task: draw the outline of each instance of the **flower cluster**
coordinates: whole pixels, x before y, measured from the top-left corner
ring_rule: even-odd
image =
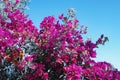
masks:
[[[26,5],[28,4],[30,0],[0,0],[0,16],[2,16],[2,19],[7,20],[8,18],[7,19],[8,12],[12,12],[18,9],[22,11],[22,12],[29,7]]]
[[[94,43],[90,40],[84,40],[82,36],[82,35],[87,33],[87,27],[83,26],[79,25],[79,21],[75,18],[75,15],[73,9],[69,9],[68,11],[68,15],[67,17],[62,14],[58,16],[59,20],[55,19],[55,17],[51,16],[45,17],[43,21],[40,24],[40,31],[33,25],[32,21],[27,18],[28,17],[24,15],[24,13],[17,9],[13,11],[9,10],[9,8],[4,8],[5,12],[9,15],[5,16],[9,19],[8,20],[4,20],[2,14],[0,17],[0,70],[0,80],[31,80],[120,80],[120,72],[116,69],[110,64],[106,62],[96,62],[92,59],[95,58],[97,54],[95,48],[98,48],[98,44],[103,44],[107,41],[107,37],[104,37],[104,35],[100,35],[102,36]],[[16,3],[20,3],[21,0],[16,0]],[[5,0],[6,3],[9,0]]]
[[[68,67],[64,67],[66,74],[66,80],[81,80],[81,74],[82,70],[81,66],[78,66],[74,64],[69,65]]]
[[[99,80],[104,80],[102,79],[109,80],[115,80],[113,79],[119,80],[120,78],[119,74],[120,76],[120,72],[117,71],[119,70],[112,68],[114,67],[110,66],[112,65],[106,62],[99,62],[97,63],[95,62],[91,64],[94,65],[90,68],[83,69],[83,71],[84,79],[88,79]],[[115,74],[115,75],[114,76],[114,74]]]

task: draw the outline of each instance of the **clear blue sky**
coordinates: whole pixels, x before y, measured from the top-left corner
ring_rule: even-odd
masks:
[[[69,8],[75,8],[77,11],[77,17],[80,22],[81,25],[84,25],[88,27],[88,33],[86,37],[89,37],[93,39],[91,40],[97,40],[98,37],[102,34],[104,34],[109,37],[109,42],[107,42],[104,46],[100,46],[97,50],[97,57],[96,61],[105,61],[109,62],[114,65],[114,67],[118,68],[120,71],[120,0],[31,0],[31,2],[29,5],[30,10],[27,10],[26,13],[29,14],[29,18],[33,20],[35,26],[36,25],[38,28],[40,23],[45,16],[53,15],[57,17],[57,15],[62,14],[60,13],[65,13],[66,15],[66,10]]]

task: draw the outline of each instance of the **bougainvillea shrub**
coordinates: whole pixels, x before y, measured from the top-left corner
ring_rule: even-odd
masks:
[[[92,58],[96,58],[97,53],[96,52],[96,48],[98,48],[99,44],[103,44],[107,41],[107,37],[106,37],[102,34],[95,43],[92,41],[88,39],[89,40],[84,40],[82,36],[87,33],[87,27],[79,25],[79,21],[75,18],[74,10],[69,8],[67,17],[62,14],[58,16],[58,19],[52,16],[45,17],[41,23],[40,24],[40,28],[39,32],[37,28],[33,25],[32,20],[29,20],[27,16],[19,9],[12,10],[7,7],[6,9],[6,7],[2,9],[6,12],[6,19],[4,19],[2,13],[0,16],[0,80],[120,80],[120,72],[109,63],[105,62],[97,62]],[[20,4],[20,0],[16,0],[15,4]],[[3,1],[8,1],[9,3],[9,0],[5,0]]]

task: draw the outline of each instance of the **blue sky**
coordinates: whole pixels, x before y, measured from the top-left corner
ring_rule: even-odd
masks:
[[[29,18],[33,20],[35,26],[36,25],[38,28],[41,21],[42,21],[44,17],[51,15],[57,16],[62,13],[66,14],[68,8],[75,8],[77,11],[76,16],[77,14],[77,19],[79,20],[81,25],[84,25],[88,27],[88,33],[86,36],[86,37],[90,37],[93,41],[98,39],[97,38],[102,34],[103,34],[109,37],[109,42],[107,42],[104,46],[100,46],[97,50],[97,57],[96,61],[106,61],[114,65],[114,67],[118,68],[120,71],[120,0],[31,0],[29,7],[30,9],[25,12],[28,14],[29,14]]]

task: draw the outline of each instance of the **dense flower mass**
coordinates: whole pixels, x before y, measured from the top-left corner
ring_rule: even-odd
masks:
[[[3,20],[4,18],[4,20],[9,18],[7,18],[8,12],[12,12],[18,9],[22,11],[22,12],[29,7],[26,5],[28,4],[30,0],[0,0],[0,17],[1,15]]]
[[[68,15],[67,17],[62,14],[58,16],[58,21],[55,17],[51,16],[45,17],[43,21],[40,24],[40,31],[33,25],[32,20],[29,20],[28,18],[21,10],[17,9],[11,10],[11,7],[5,7],[3,9],[7,15],[5,20],[3,14],[0,14],[0,80],[120,80],[120,72],[116,69],[110,64],[106,62],[96,62],[92,59],[95,58],[97,54],[95,48],[99,48],[98,47],[99,44],[103,44],[109,39],[102,34],[94,44],[91,40],[84,40],[82,36],[82,35],[87,33],[87,27],[79,25],[79,21],[74,17],[75,15],[73,9],[68,10]],[[23,0],[16,0],[15,4],[21,4],[19,3]],[[10,0],[4,0],[3,2],[8,3],[6,2]]]
[[[80,79],[82,70],[81,66],[78,66],[74,64],[72,64],[67,67],[64,67],[66,74],[66,79],[69,80],[81,80],[81,77]]]

